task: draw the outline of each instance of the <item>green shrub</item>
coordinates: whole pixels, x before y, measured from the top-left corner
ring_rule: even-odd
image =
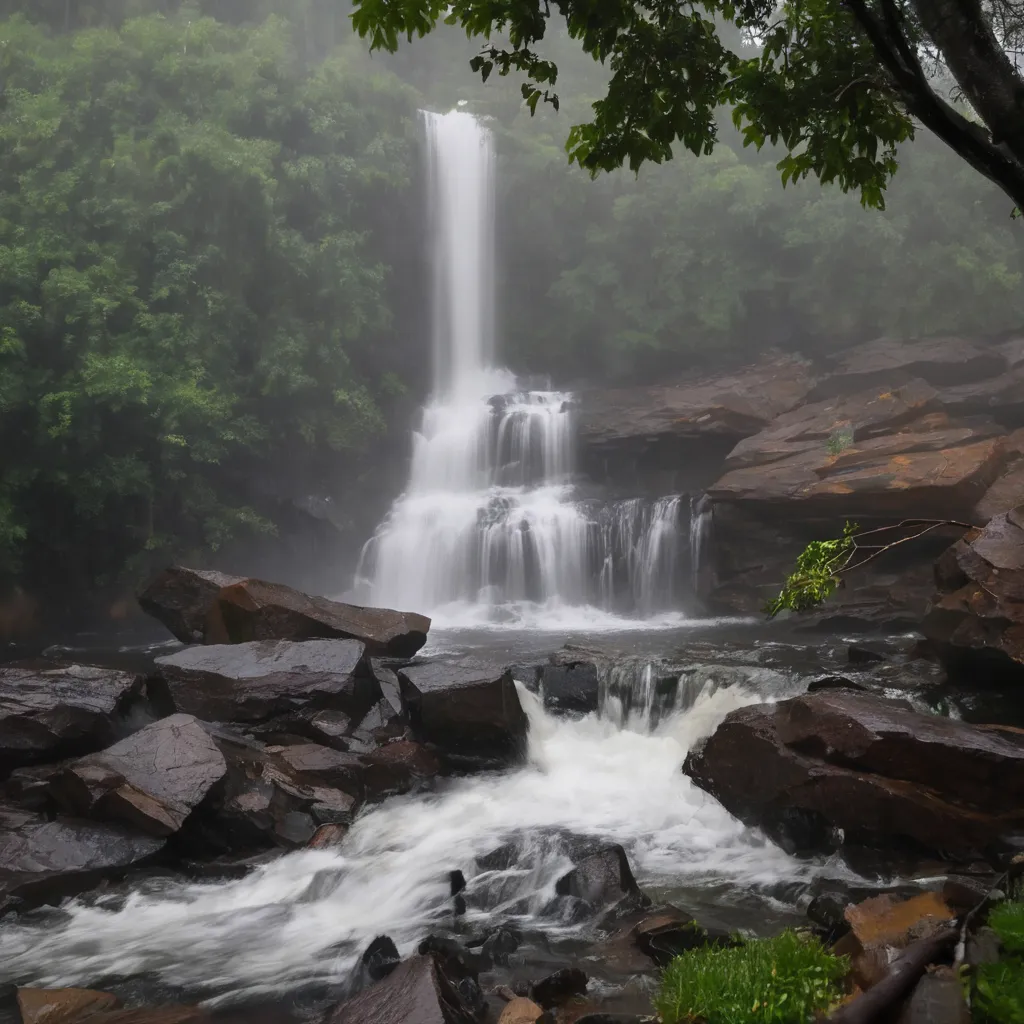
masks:
[[[988,925],[996,932],[1007,958],[998,963],[980,965],[974,973],[974,997],[975,1017],[986,1024],[1024,1024],[1024,963],[1021,959],[1024,954],[1024,901],[1010,900],[995,906],[989,916]]]
[[[750,941],[735,948],[705,947],[689,951],[674,960],[665,971],[655,1004],[664,1024],[674,1024],[698,1019],[709,1024],[804,1024],[839,1000],[841,993],[838,984],[848,971],[848,960],[828,953],[817,940],[804,938],[790,930],[774,938]]]
[[[1024,902],[1014,900],[1004,902],[993,908],[989,916],[989,926],[995,931],[1007,953],[1016,956],[1024,955]]]

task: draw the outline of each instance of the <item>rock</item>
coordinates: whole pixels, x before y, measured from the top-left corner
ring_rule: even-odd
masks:
[[[529,999],[522,997],[515,997],[504,1007],[498,1020],[498,1024],[535,1024],[544,1012],[541,1006]]]
[[[379,799],[385,796],[409,792],[440,774],[441,766],[434,754],[422,744],[411,741],[398,741],[383,746],[362,758],[365,767],[364,778],[368,799]]]
[[[139,598],[144,610],[161,621],[181,642],[219,644],[271,640],[349,639],[361,641],[370,652],[404,658],[412,656],[425,644],[431,621],[425,616],[386,609],[367,608],[309,596],[284,585],[173,566],[152,582]]]
[[[67,767],[52,780],[49,788],[56,801],[72,813],[127,823],[153,836],[164,837],[177,832],[192,811],[227,771],[225,759],[209,734],[193,716],[178,714],[152,724],[100,753],[88,755]]]
[[[274,755],[288,767],[291,777],[311,785],[319,784],[346,792],[361,801],[365,790],[364,777],[365,767],[359,756],[314,744],[267,747],[267,752]]]
[[[965,519],[1006,465],[1008,454],[1001,428],[989,420],[955,422],[937,408],[937,393],[921,381],[880,392],[875,389],[841,400],[837,399],[806,406],[778,418],[769,428],[739,443],[727,457],[724,476],[706,489],[713,501],[747,505],[766,514],[785,506],[787,516],[803,519],[868,517],[913,518],[925,509],[936,518]],[[837,438],[841,448],[832,447]]]
[[[300,752],[289,761],[281,753],[295,748],[271,748],[224,731],[215,733],[216,744],[227,762],[227,776],[187,823],[187,844],[209,856],[238,855],[275,847],[296,848],[312,842],[320,825],[349,826],[358,807],[361,788],[358,759],[335,765],[330,783],[314,770],[314,762]],[[326,748],[317,748],[332,755],[338,753]],[[346,789],[337,788],[334,782],[346,785]]]
[[[914,941],[930,937],[943,930],[956,917],[936,893],[926,892],[905,900],[898,900],[888,895],[877,896],[846,908],[844,916],[851,930],[836,946],[836,951],[851,957],[851,976],[860,989],[865,990],[880,982],[886,975],[893,960]]]
[[[380,689],[373,675],[362,644],[348,640],[319,640],[302,642],[267,641],[233,645],[193,647],[156,660],[157,675],[148,682],[156,704],[215,722],[257,723],[304,710],[327,710],[340,712],[358,722],[381,698]]]
[[[556,881],[556,893],[560,896],[569,896],[579,899],[596,908],[613,907],[626,899],[640,907],[648,902],[637,884],[624,849],[616,844],[604,848],[579,860],[574,868]]]
[[[577,713],[586,714],[598,709],[600,681],[597,659],[582,652],[567,648],[550,656],[548,663],[537,666],[536,681],[544,700],[545,707],[557,712]]]
[[[481,947],[480,955],[485,962],[494,965],[507,966],[510,961],[510,957],[518,950],[521,944],[521,938],[515,931],[506,927],[499,927],[489,934]]]
[[[116,826],[59,817],[50,821],[44,816],[0,805],[0,912],[18,906],[26,908],[60,901],[89,889],[105,878],[115,878],[156,855],[164,845],[163,840],[126,831]]]
[[[583,971],[577,968],[562,968],[532,986],[530,996],[538,1004],[546,1009],[562,1005],[574,997],[585,994],[589,979]]]
[[[968,531],[940,560],[936,569],[937,596],[920,627],[925,636],[956,671],[979,669],[1001,671],[1017,677],[1024,669],[1024,509],[1024,505],[996,516],[981,530]]]
[[[847,652],[847,659],[849,664],[854,665],[865,665],[887,661],[885,655],[865,647],[854,645],[849,645]]]
[[[897,1024],[971,1024],[972,1017],[965,1000],[963,983],[950,968],[941,967],[935,970],[926,972],[918,982],[897,1020]]]
[[[383,935],[375,937],[363,953],[355,969],[352,981],[352,991],[357,993],[386,978],[398,967],[401,961],[397,948],[390,937]]]
[[[412,730],[418,739],[441,749],[448,758],[468,758],[476,763],[505,764],[519,760],[524,756],[528,721],[521,705],[512,675],[508,669],[471,657],[431,662],[399,669],[399,676]]]
[[[325,1024],[476,1024],[476,1017],[462,999],[454,985],[443,974],[433,956],[415,956],[403,962],[384,979],[359,995],[337,1006],[326,1015]]]
[[[839,353],[832,373],[820,380],[809,396],[811,401],[868,388],[890,389],[918,377],[935,386],[957,386],[1002,375],[1007,369],[1007,355],[996,346],[977,344],[962,338],[938,337],[915,341],[881,338]]]
[[[117,1008],[120,1004],[116,996],[100,991],[74,988],[50,990],[26,988],[19,988],[16,993],[22,1024],[73,1024],[77,1021],[100,1012]]]
[[[348,832],[347,826],[336,824],[326,824],[320,826],[307,844],[310,849],[327,849],[340,846]]]
[[[89,1024],[212,1024],[213,1019],[207,1011],[197,1006],[166,1006],[162,1007],[146,1007],[116,1010],[98,1014],[87,1019]]]
[[[100,749],[114,742],[122,721],[142,695],[142,679],[133,673],[92,666],[56,663],[38,660],[18,662],[0,666],[0,775],[16,767],[78,756]]]
[[[761,826],[786,848],[798,852],[830,849],[836,841],[847,844],[932,851],[952,859],[971,860],[992,856],[993,843],[1024,826],[1021,796],[1024,792],[1024,733],[976,725],[911,711],[901,703],[854,692],[822,691],[767,705],[751,705],[730,713],[702,748],[690,752],[683,770],[741,820]]]
[[[588,390],[580,393],[580,434],[583,444],[594,447],[605,447],[637,439],[651,440],[661,438],[689,439],[715,435],[738,439],[756,432],[780,414],[796,406],[807,394],[812,384],[808,364],[789,356],[775,356],[732,374],[711,376],[680,384],[607,390]]]
[[[986,491],[976,505],[969,519],[972,523],[985,524],[1001,513],[1007,512],[1024,503],[1024,458],[1017,457],[1010,462]]]
[[[815,693],[828,690],[847,690],[866,693],[871,691],[868,686],[841,676],[824,676],[813,680],[809,683],[807,689],[807,693]]]

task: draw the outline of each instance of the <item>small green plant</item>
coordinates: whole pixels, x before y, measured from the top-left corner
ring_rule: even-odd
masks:
[[[832,431],[829,436],[826,442],[826,446],[830,455],[837,456],[854,444],[854,436],[852,428],[844,427]]]
[[[849,969],[847,958],[829,954],[816,939],[806,938],[788,930],[775,938],[752,940],[734,948],[704,947],[688,951],[672,961],[665,972],[654,1004],[664,1024],[678,1024],[699,1020],[709,1024],[805,1024],[842,998],[839,984]]]
[[[994,907],[989,916],[988,924],[996,932],[1006,957],[998,963],[980,965],[973,974],[975,1018],[987,1024],[1024,1024],[1024,901],[1008,900]]]
[[[764,610],[770,617],[774,617],[784,610],[799,612],[818,606],[830,597],[838,587],[840,580],[839,574],[846,566],[854,550],[854,536],[858,529],[858,525],[846,522],[841,538],[811,542],[798,557],[795,570],[786,580],[778,596],[767,604]]]

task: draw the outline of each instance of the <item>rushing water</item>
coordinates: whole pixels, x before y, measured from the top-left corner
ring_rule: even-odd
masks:
[[[236,881],[202,884],[154,881],[127,894],[77,902],[0,930],[0,981],[18,979],[46,985],[99,984],[102,979],[142,976],[209,997],[252,997],[344,980],[369,940],[389,933],[405,954],[430,930],[444,930],[453,923],[448,872],[461,869],[468,878],[466,927],[507,921],[564,935],[566,923],[543,915],[557,879],[570,865],[562,838],[567,834],[623,843],[642,883],[655,887],[727,886],[746,890],[808,880],[821,866],[793,860],[734,820],[715,800],[692,785],[679,769],[688,749],[734,707],[791,693],[794,683],[778,673],[754,673],[744,686],[717,687],[713,671],[700,685],[681,685],[667,705],[652,684],[650,668],[639,661],[621,668],[602,688],[601,711],[576,720],[551,717],[532,693],[520,692],[530,720],[528,763],[518,770],[456,781],[437,795],[392,799],[360,816],[339,850],[290,853]],[[498,871],[482,871],[475,859],[514,839],[520,851],[513,865]]]
[[[566,609],[594,609],[593,624],[618,614],[649,616],[680,608],[680,578],[689,549],[679,542],[685,505],[679,496],[603,504],[578,499],[574,482],[573,396],[558,391],[518,391],[513,376],[495,365],[494,282],[493,141],[487,127],[469,114],[457,111],[442,115],[426,113],[434,247],[433,340],[435,375],[433,392],[415,436],[409,484],[365,550],[358,576],[368,584],[368,603],[427,611],[443,621],[525,620],[540,609],[560,619]]]

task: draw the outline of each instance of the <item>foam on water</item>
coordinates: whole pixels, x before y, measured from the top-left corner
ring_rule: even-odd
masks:
[[[392,799],[360,816],[339,850],[299,852],[284,856],[239,880],[203,884],[155,881],[124,896],[84,901],[0,928],[0,979],[52,986],[101,983],[102,978],[140,976],[219,999],[257,996],[345,978],[366,944],[378,934],[391,934],[405,955],[428,932],[451,918],[448,872],[460,868],[469,880],[470,913],[496,921],[504,914],[529,914],[531,927],[545,924],[531,916],[552,897],[555,879],[570,865],[564,851],[544,837],[565,832],[623,843],[642,882],[750,887],[808,880],[821,866],[794,860],[731,817],[715,800],[697,788],[679,771],[687,750],[735,707],[762,699],[747,689],[705,687],[651,731],[649,717],[622,714],[608,695],[603,712],[575,720],[550,717],[533,694],[520,690],[530,721],[528,762],[522,769],[457,781],[435,795]],[[472,899],[489,882],[474,861],[511,838],[535,847],[533,860],[504,879],[500,906]]]

